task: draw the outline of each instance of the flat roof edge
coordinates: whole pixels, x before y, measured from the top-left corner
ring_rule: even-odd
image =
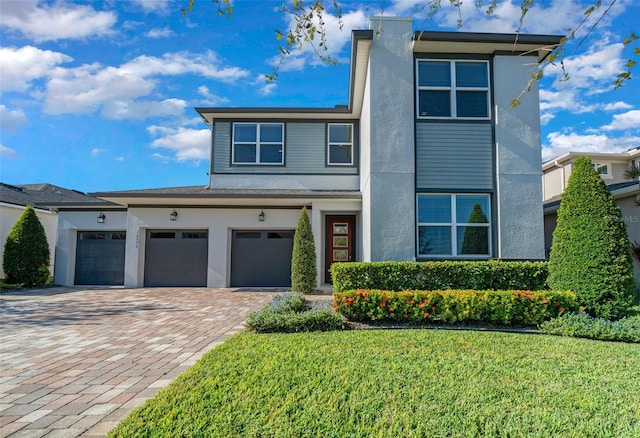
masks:
[[[512,42],[516,41],[522,44],[558,44],[565,35],[526,34],[522,33],[488,33],[472,32],[438,31],[414,31],[414,41],[441,41],[464,42],[476,42],[499,43]]]

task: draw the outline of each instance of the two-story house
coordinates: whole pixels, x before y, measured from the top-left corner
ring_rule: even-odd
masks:
[[[605,153],[571,152],[552,159],[543,163],[544,229],[545,247],[548,255],[551,248],[553,232],[556,226],[558,209],[560,204],[562,194],[566,187],[576,158],[583,156],[589,156],[595,169],[607,185],[622,213],[630,242],[636,245],[640,243],[640,183],[637,177],[628,178],[628,173],[633,166],[640,168],[640,147],[620,153]],[[634,258],[635,276],[638,287],[640,290],[640,262]]]
[[[539,102],[536,82],[522,97],[520,106],[512,109],[511,102],[526,87],[536,65],[548,55],[562,37],[555,36],[442,32],[413,32],[411,19],[384,18],[380,35],[372,30],[353,30],[348,104],[327,108],[196,108],[212,133],[210,181],[207,186],[94,193],[98,197],[126,207],[126,212],[104,213],[106,220],[97,225],[94,211],[85,221],[70,211],[59,232],[69,258],[66,271],[56,276],[57,283],[71,284],[79,233],[104,229],[116,233],[126,232],[124,287],[161,286],[206,286],[211,287],[288,286],[293,233],[301,208],[306,205],[310,213],[317,254],[318,284],[330,283],[329,268],[333,262],[354,261],[458,259],[544,259]],[[370,27],[377,30],[381,19],[373,19]]]

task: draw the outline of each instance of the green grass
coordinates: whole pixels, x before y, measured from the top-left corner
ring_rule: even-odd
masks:
[[[198,363],[126,419],[110,433],[110,437],[158,436],[273,437],[545,437],[553,436],[590,437],[640,437],[640,346],[542,335],[444,330],[373,330],[359,331],[263,335],[240,333],[205,355]]]

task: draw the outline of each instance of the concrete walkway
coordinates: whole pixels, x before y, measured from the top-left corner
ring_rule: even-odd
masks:
[[[120,421],[194,363],[206,352],[234,333],[242,330],[246,315],[269,302],[275,292],[197,288],[113,289],[82,288],[75,287],[0,293],[0,437],[54,437],[103,436]]]

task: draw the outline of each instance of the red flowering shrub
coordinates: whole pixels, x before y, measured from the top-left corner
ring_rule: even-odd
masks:
[[[379,290],[353,290],[334,293],[334,309],[351,321],[401,321],[414,323],[435,322],[453,323],[460,322],[479,322],[504,325],[535,325],[558,316],[566,311],[577,311],[579,307],[574,293],[567,291],[500,291],[488,290],[482,291],[464,290],[408,291],[399,292]]]

